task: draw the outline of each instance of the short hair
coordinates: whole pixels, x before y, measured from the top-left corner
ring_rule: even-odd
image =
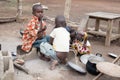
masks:
[[[33,3],[32,9],[33,13],[35,11],[37,7],[41,7],[42,9],[42,4],[40,3],[35,3],[34,5]]]
[[[64,16],[62,15],[58,15],[55,19],[56,28],[57,27],[66,27],[66,21]]]

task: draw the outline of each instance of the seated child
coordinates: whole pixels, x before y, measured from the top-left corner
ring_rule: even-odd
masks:
[[[71,37],[70,44],[71,44],[70,47],[72,47],[75,51],[76,49],[77,53],[81,54],[79,55],[85,54],[89,54],[90,52],[91,46],[89,40],[88,42],[88,37],[86,32],[78,32],[74,29],[69,26],[64,27],[66,28],[66,29],[70,34],[70,39]]]
[[[25,54],[30,52],[32,47],[32,46],[39,47],[39,46],[41,42],[46,40],[47,41],[46,39],[43,40],[44,37],[46,37],[46,23],[43,19],[43,9],[41,4],[37,3],[33,5],[32,10],[33,17],[32,18],[29,22],[26,29],[24,31],[22,35],[23,35],[22,38],[22,42],[23,44],[22,45],[18,45],[17,48],[17,53],[20,54]]]
[[[74,39],[72,41],[72,45],[71,43],[72,48],[76,50],[78,54],[79,53],[81,55],[85,54],[89,54],[90,52],[91,46],[89,41],[88,40],[87,33],[85,32],[76,32],[76,33],[75,35],[74,33],[75,37],[71,39]],[[74,35],[72,35],[72,36],[73,36]]]

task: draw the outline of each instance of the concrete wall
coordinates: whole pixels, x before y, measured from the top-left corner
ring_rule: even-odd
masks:
[[[12,57],[10,53],[8,53],[7,51],[4,51],[4,52],[0,52],[0,56],[2,60],[1,64],[2,64],[2,66],[0,73],[2,75],[0,76],[0,80],[14,80],[14,66],[13,66],[13,60],[12,60]],[[3,64],[2,63],[3,62]],[[1,67],[1,66],[0,66]],[[3,71],[3,72],[2,72]],[[1,72],[2,72],[2,73]]]
[[[3,59],[1,51],[0,52],[0,78],[3,76],[4,68]],[[2,79],[0,79],[0,80],[1,80]]]

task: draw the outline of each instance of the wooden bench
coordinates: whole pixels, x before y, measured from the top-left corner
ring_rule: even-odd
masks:
[[[90,16],[88,17],[96,20],[95,26],[95,29],[93,30],[88,31],[88,23],[86,27],[87,28],[85,28],[88,33],[96,35],[104,36],[106,38],[105,41],[105,46],[110,46],[110,42],[113,40],[118,39],[116,38],[120,38],[120,23],[119,21],[119,26],[117,34],[113,34],[112,32],[112,28],[115,20],[119,20],[120,18],[120,14],[111,13],[103,12],[92,12],[94,13],[89,13],[86,15]],[[107,21],[108,25],[107,23],[107,29],[106,33],[100,32],[99,29],[100,24],[100,20],[102,20]]]

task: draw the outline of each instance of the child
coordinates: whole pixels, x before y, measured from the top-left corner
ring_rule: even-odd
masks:
[[[46,28],[46,23],[43,19],[43,9],[41,4],[39,3],[37,3],[33,5],[32,10],[33,17],[32,18],[28,24],[26,30],[25,29],[22,37],[23,44],[18,46],[17,47],[17,53],[20,54],[25,54],[31,51],[32,46],[39,47],[40,43],[45,40],[48,41],[46,39],[42,39],[46,36],[46,30],[45,32]]]
[[[78,32],[80,33],[76,32],[74,39],[72,41],[72,48],[76,50],[78,54],[79,53],[81,55],[85,54],[89,54],[90,52],[90,50],[91,46],[89,41],[88,40],[87,33],[85,32]]]
[[[55,27],[51,33],[50,36],[51,37],[50,42],[53,46],[53,47],[56,52],[56,57],[59,59],[53,60],[52,64],[50,68],[51,70],[55,69],[56,66],[59,62],[64,63],[66,62],[67,55],[69,51],[70,37],[70,33],[65,29],[66,25],[66,22],[64,16],[60,15],[56,17],[55,20]]]

